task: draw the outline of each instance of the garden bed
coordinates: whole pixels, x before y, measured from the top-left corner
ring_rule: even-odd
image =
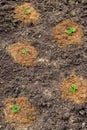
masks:
[[[85,0],[26,0],[25,2],[22,0],[8,1],[4,0],[0,2],[0,130],[87,130],[87,1]]]

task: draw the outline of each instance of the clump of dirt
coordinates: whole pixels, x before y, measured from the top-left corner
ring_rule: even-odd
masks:
[[[69,100],[73,101],[78,104],[83,103],[86,101],[87,97],[87,80],[82,77],[79,77],[74,74],[71,74],[70,77],[67,78],[63,80],[62,85],[61,83],[62,91],[62,97],[61,95],[62,99],[71,99]],[[70,91],[72,85],[77,86],[76,91],[75,88],[74,89],[73,87],[74,91]]]
[[[70,44],[76,44],[80,45],[82,40],[83,34],[82,26],[80,25],[79,25],[71,20],[68,19],[60,23],[53,28],[53,35],[57,43],[58,43],[62,46],[65,47]],[[68,34],[67,31],[69,28],[75,28],[75,32],[71,33],[73,34]]]
[[[36,48],[31,45],[25,42],[23,43],[17,42],[19,43],[16,43],[12,45],[10,45],[7,49],[10,54],[16,63],[18,63],[22,65],[28,66],[32,66],[36,64],[36,59],[38,55],[38,51],[35,49]]]
[[[31,103],[30,104],[27,98],[25,97],[20,97],[18,98],[7,98],[4,102],[4,108],[5,120],[9,123],[10,123],[11,126],[17,127],[21,126],[20,127],[30,126],[31,125],[34,120],[35,122],[36,116],[37,115],[34,107]],[[13,105],[15,105],[20,106],[20,110],[16,112],[13,112],[12,109]]]
[[[19,6],[16,6],[14,12],[15,14],[12,16],[16,19],[19,20],[24,24],[32,23],[35,24],[38,22],[40,15],[40,13],[34,9],[32,5],[29,3],[25,3]]]

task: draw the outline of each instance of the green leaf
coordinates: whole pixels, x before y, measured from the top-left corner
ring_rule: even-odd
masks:
[[[21,108],[21,107],[17,105],[13,105],[12,108],[12,112],[14,113],[18,112]]]
[[[67,30],[67,34],[71,34],[75,32],[76,30],[76,28],[70,28]]]
[[[28,8],[24,8],[24,10],[23,10],[25,15],[27,15],[31,14],[31,13]]]
[[[78,86],[75,84],[71,84],[70,88],[69,89],[70,92],[76,92],[78,90]]]
[[[24,49],[20,51],[24,54],[25,54],[30,50]]]

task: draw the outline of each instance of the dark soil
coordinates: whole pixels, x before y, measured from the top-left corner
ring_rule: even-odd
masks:
[[[30,127],[25,130],[87,130],[87,101],[83,104],[79,105],[73,102],[69,101],[63,101],[61,98],[61,91],[60,82],[65,78],[70,75],[72,71],[75,71],[78,76],[82,76],[87,79],[87,20],[87,1],[85,0],[29,0],[25,0],[27,2],[31,2],[35,7],[41,14],[41,18],[38,24],[34,26],[31,22],[27,25],[21,25],[20,22],[12,18],[11,14],[13,13],[14,9],[14,5],[18,4],[18,5],[22,4],[24,0],[4,0],[0,0],[0,130],[20,130],[10,126],[10,124],[5,122],[3,110],[4,107],[2,101],[9,97],[19,97],[23,96],[28,97],[29,101],[33,104],[38,112],[38,117],[34,124]],[[55,42],[52,36],[51,32],[53,27],[62,21],[67,19],[71,19],[75,22],[85,27],[83,28],[84,34],[83,43],[81,46],[75,45],[70,45],[66,48],[62,48],[57,44]],[[34,47],[39,51],[38,62],[36,66],[32,67],[24,67],[16,63],[15,64],[6,50],[7,46],[20,41],[24,41],[31,42]],[[49,98],[48,96],[50,92],[51,96]],[[49,93],[45,94],[47,90]],[[24,130],[26,129],[21,129]]]

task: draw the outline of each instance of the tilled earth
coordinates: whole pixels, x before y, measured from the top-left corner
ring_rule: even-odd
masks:
[[[69,101],[65,101],[61,100],[61,89],[60,84],[63,79],[70,75],[72,71],[75,71],[77,75],[87,78],[87,20],[87,0],[24,0],[0,0],[0,130],[20,130],[14,128],[10,126],[10,124],[5,122],[3,110],[3,105],[2,101],[9,97],[17,97],[24,96],[28,97],[29,101],[35,106],[38,113],[38,117],[36,121],[30,127],[22,130],[87,130],[87,102],[81,105],[78,105],[73,102]],[[51,33],[52,28],[57,24],[66,19],[71,19],[79,24],[83,25],[84,36],[82,45],[78,47],[77,45],[70,45],[65,48],[61,48],[58,44],[55,44],[54,40]],[[23,40],[31,42],[34,47],[39,51],[38,62],[35,67],[23,67],[13,62],[13,61],[6,50],[7,46],[17,42]],[[14,9],[14,5],[18,4],[19,5],[26,1],[27,2],[31,2],[35,7],[41,13],[41,17],[37,25],[30,24],[26,25],[20,25],[20,21],[13,19],[11,15]],[[48,97],[49,93],[51,94],[51,98]],[[48,95],[45,95],[47,91]]]

